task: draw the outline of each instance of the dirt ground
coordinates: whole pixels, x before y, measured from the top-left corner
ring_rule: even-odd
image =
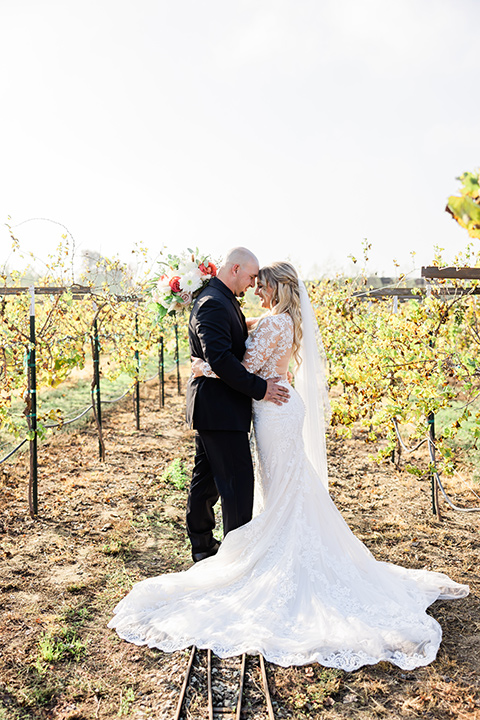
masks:
[[[172,376],[167,387],[166,408],[159,409],[156,383],[142,387],[141,430],[136,431],[131,398],[126,398],[105,415],[106,462],[98,461],[98,442],[93,425],[57,433],[39,447],[39,515],[34,521],[29,517],[27,500],[28,458],[18,454],[0,467],[0,720],[91,720],[123,717],[169,719],[173,716],[188,659],[188,651],[171,654],[123,643],[107,626],[114,605],[138,579],[188,567],[191,563],[184,525],[186,493],[160,478],[172,459],[181,458],[190,472],[194,437],[184,424],[184,397],[178,397]],[[437,718],[480,718],[480,620],[478,551],[480,514],[454,512],[441,502],[443,521],[432,515],[429,482],[396,469],[392,463],[379,466],[369,458],[376,448],[367,444],[360,432],[349,442],[328,437],[331,493],[351,528],[379,559],[446,572],[457,581],[470,584],[471,594],[464,600],[435,603],[429,611],[443,626],[444,638],[435,663],[408,673],[385,662],[350,673],[329,670],[317,665],[286,669],[268,665],[268,676],[276,718]],[[247,720],[267,718],[256,659],[252,658],[247,677]],[[184,718],[207,719],[206,691],[200,679],[190,693]],[[474,506],[476,498],[466,489],[451,482],[448,486],[457,504]]]

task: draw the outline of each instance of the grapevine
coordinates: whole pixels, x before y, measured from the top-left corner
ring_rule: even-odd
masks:
[[[413,297],[400,302],[374,297],[364,272],[356,278],[339,277],[310,282],[309,290],[329,362],[333,429],[339,436],[350,436],[355,426],[363,428],[367,442],[383,441],[376,458],[383,461],[399,448],[398,427],[407,429],[411,446],[425,437],[430,418],[453,404],[459,409],[456,418],[444,427],[435,445],[445,473],[454,469],[452,441],[467,422],[476,441],[480,439],[480,413],[474,403],[480,395],[480,339],[478,282],[438,281],[429,289],[413,289]],[[135,272],[118,261],[101,258],[82,276],[83,290],[71,283],[63,293],[47,289],[69,282],[68,271],[72,264],[64,245],[35,284],[44,291],[35,298],[37,374],[39,397],[38,436],[41,440],[50,425],[61,424],[66,420],[60,407],[42,414],[42,390],[59,386],[90,362],[94,326],[97,330],[102,360],[102,380],[113,380],[126,373],[132,387],[146,377],[146,365],[139,360],[156,354],[161,336],[168,352],[174,350],[176,322],[183,351],[187,353],[187,312],[175,317],[164,313],[160,322],[150,306],[151,269],[146,262],[141,272]],[[21,290],[26,280],[18,273],[3,273],[3,286],[18,287],[18,294],[0,294],[0,426],[3,433],[24,440],[26,431],[25,419],[17,409],[22,402],[24,415],[28,415],[27,360],[29,350],[29,293]],[[480,266],[480,255],[470,246],[454,260],[457,265]],[[406,282],[402,277],[396,285],[400,297]],[[444,264],[439,250],[434,263]]]
[[[37,377],[39,411],[37,432],[40,439],[44,436],[48,425],[61,424],[64,420],[61,408],[55,408],[43,415],[41,408],[42,390],[56,388],[78,370],[83,370],[90,359],[94,322],[97,326],[102,356],[102,377],[106,380],[113,380],[123,373],[130,377],[130,385],[146,378],[146,365],[138,362],[136,358],[146,358],[155,351],[161,336],[164,341],[167,353],[172,352],[175,343],[174,318],[166,317],[160,324],[156,322],[143,297],[148,274],[134,276],[127,267],[116,260],[99,259],[97,272],[88,271],[82,279],[88,292],[79,295],[79,285],[72,285],[63,292],[54,289],[69,281],[64,271],[65,256],[69,268],[70,262],[64,246],[61,242],[56,260],[52,260],[44,276],[35,280],[35,285],[42,293],[35,296]],[[26,432],[25,417],[29,411],[27,360],[30,349],[29,336],[29,312],[31,301],[30,292],[20,289],[25,286],[26,278],[17,272],[4,273],[1,277],[5,290],[0,289],[0,426],[3,437],[23,438]],[[180,335],[185,346],[184,317],[179,317]],[[18,407],[23,403],[23,413]],[[7,286],[10,294],[5,294]]]
[[[428,291],[414,290],[419,297],[394,304],[391,299],[380,299],[370,296],[365,277],[354,279],[339,278],[313,283],[310,292],[329,361],[331,387],[337,389],[332,398],[332,424],[338,435],[349,436],[356,424],[364,428],[367,441],[386,439],[377,459],[389,457],[398,443],[395,424],[408,428],[412,442],[425,436],[429,418],[453,403],[460,407],[458,415],[444,430],[436,444],[446,471],[452,471],[454,462],[450,443],[465,422],[474,422],[473,432],[476,439],[480,438],[480,413],[472,409],[480,391],[480,335],[478,325],[479,297],[474,293],[478,283],[470,283],[468,294],[458,281],[442,282]],[[464,261],[464,257],[458,257],[457,263]],[[473,259],[480,263],[480,255]]]

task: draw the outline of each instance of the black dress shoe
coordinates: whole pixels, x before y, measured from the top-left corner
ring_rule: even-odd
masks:
[[[220,542],[216,541],[207,551],[199,552],[192,552],[192,558],[195,563],[205,559],[216,554],[220,546]]]

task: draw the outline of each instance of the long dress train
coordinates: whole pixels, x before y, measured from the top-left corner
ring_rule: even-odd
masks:
[[[349,670],[386,660],[406,670],[430,663],[435,657],[443,634],[439,623],[425,611],[434,600],[460,598],[468,594],[468,586],[458,584],[442,573],[409,569],[375,560],[371,553],[350,531],[304,451],[302,428],[305,410],[301,397],[290,387],[290,400],[281,407],[265,401],[254,401],[254,425],[256,444],[256,503],[262,507],[250,523],[227,534],[216,556],[204,560],[185,571],[139,581],[117,606],[110,624],[125,641],[173,652],[192,645],[210,649],[220,657],[259,652],[269,661],[284,666],[314,663]],[[277,373],[279,360],[291,348],[292,326],[290,317],[285,314],[266,318],[249,340],[249,369],[268,378]]]

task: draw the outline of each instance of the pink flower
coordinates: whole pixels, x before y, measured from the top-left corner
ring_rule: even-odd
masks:
[[[184,305],[188,305],[191,303],[192,299],[192,295],[190,292],[186,291],[182,291],[179,295],[177,299]]]

